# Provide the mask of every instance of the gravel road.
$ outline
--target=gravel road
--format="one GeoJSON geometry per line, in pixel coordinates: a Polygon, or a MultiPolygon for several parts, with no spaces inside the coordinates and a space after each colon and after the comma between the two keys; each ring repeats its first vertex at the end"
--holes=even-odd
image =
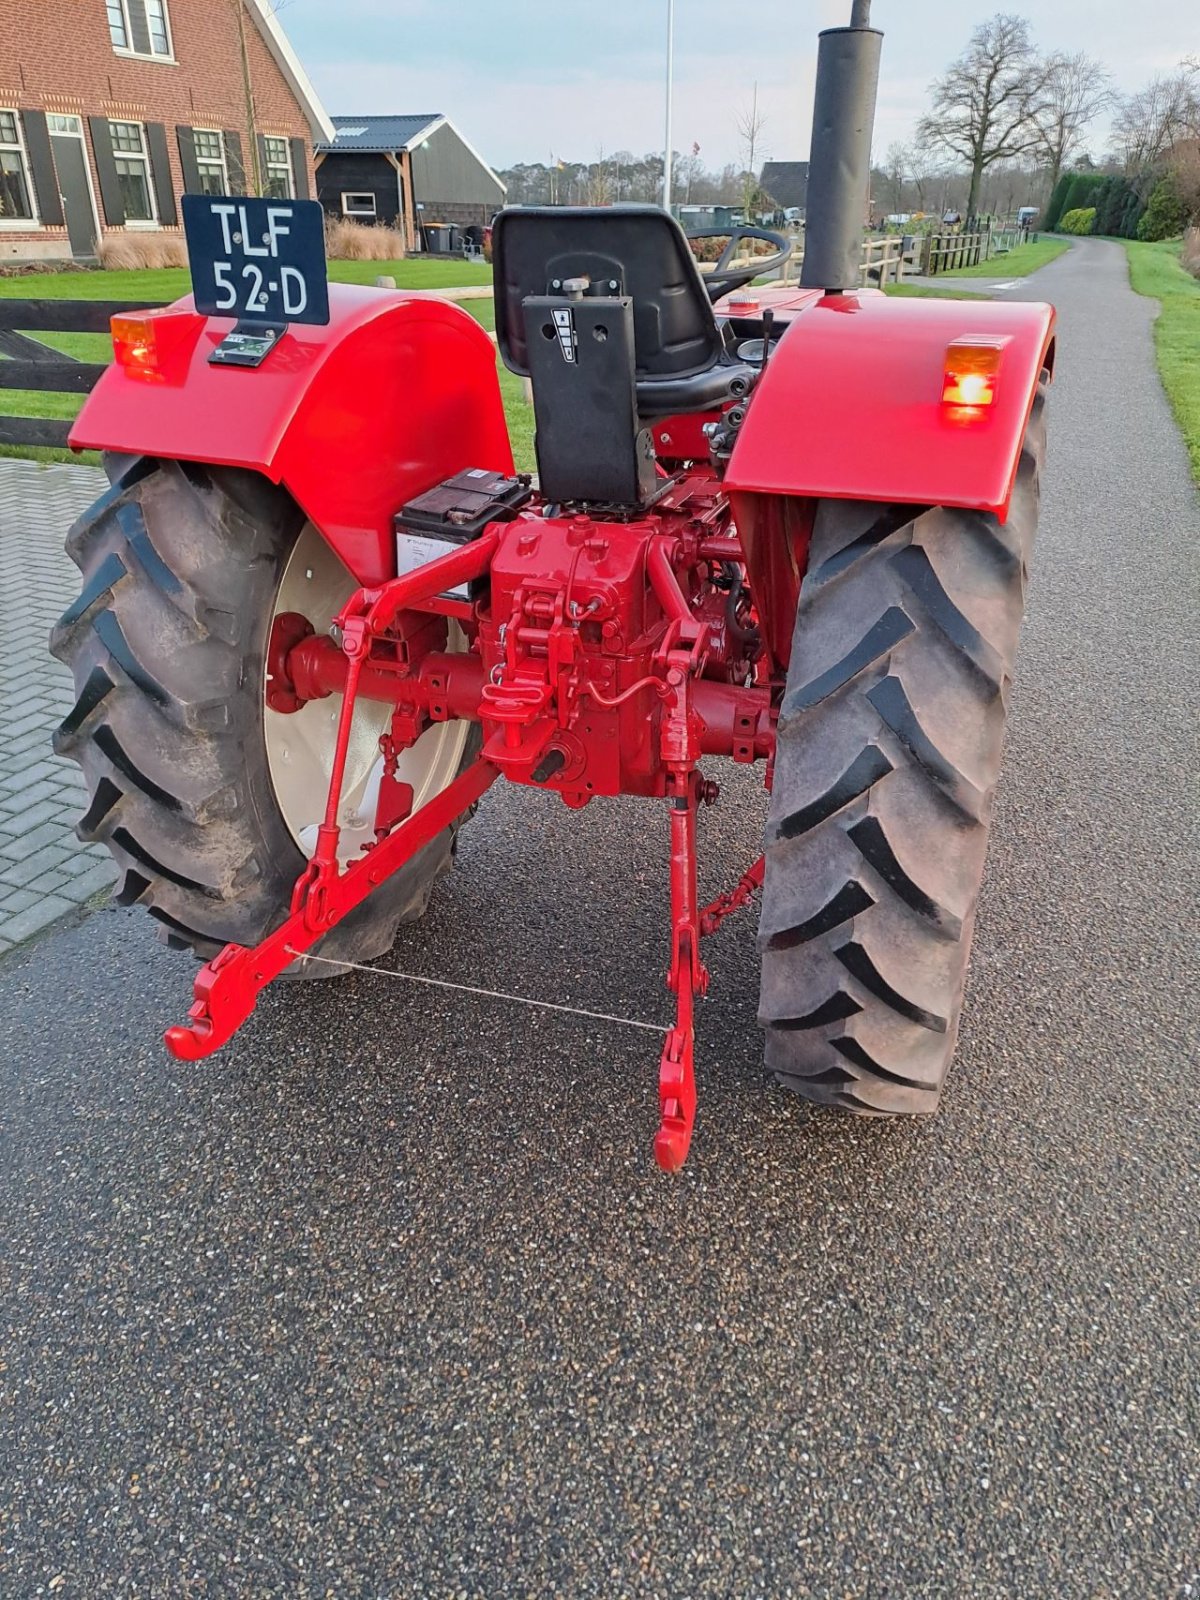
{"type": "MultiPolygon", "coordinates": [[[[701,1119],[688,1168],[673,1180],[653,1168],[655,1043],[639,1032],[363,977],[270,991],[236,1044],[195,1068],[165,1059],[158,1032],[186,1008],[191,972],[139,915],[111,910],[0,963],[0,1594],[24,1596],[656,1596],[1090,1599],[1200,1596],[1200,1132],[1195,919],[1198,503],[1152,361],[1152,303],[1130,293],[1120,247],[1084,242],[1021,291],[1057,302],[1063,320],[1042,531],[960,1053],[942,1115],[928,1123],[867,1124],[813,1111],[760,1081],[752,915],[730,922],[712,944],[713,995],[701,1014],[701,1119]]],[[[425,924],[400,940],[394,966],[661,1020],[667,819],[630,801],[573,814],[512,788],[489,795],[425,924]]],[[[730,770],[722,804],[703,818],[706,885],[722,888],[749,862],[763,806],[749,774],[730,770]]]]}

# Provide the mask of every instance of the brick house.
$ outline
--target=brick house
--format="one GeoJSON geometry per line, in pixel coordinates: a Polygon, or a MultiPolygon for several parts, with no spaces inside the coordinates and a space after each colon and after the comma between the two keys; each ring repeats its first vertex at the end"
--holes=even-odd
{"type": "Polygon", "coordinates": [[[0,4],[0,260],[92,258],[99,239],[119,231],[180,233],[179,196],[185,192],[243,192],[306,198],[314,194],[312,143],[333,137],[333,127],[266,0],[3,0],[0,4]]]}

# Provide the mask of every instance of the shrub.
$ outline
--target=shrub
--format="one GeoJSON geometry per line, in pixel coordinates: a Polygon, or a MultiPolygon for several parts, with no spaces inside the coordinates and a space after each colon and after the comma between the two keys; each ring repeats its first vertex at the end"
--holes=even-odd
{"type": "Polygon", "coordinates": [[[1137,228],[1136,235],[1139,240],[1154,242],[1174,237],[1182,232],[1188,219],[1186,206],[1178,193],[1173,177],[1169,174],[1160,179],[1154,188],[1137,228]]]}
{"type": "Polygon", "coordinates": [[[1075,174],[1072,179],[1065,198],[1063,210],[1064,216],[1075,210],[1085,209],[1090,206],[1094,205],[1096,193],[1105,180],[1101,175],[1091,174],[1075,174]]]}
{"type": "Polygon", "coordinates": [[[1200,138],[1185,138],[1178,142],[1168,156],[1169,168],[1176,192],[1185,209],[1187,224],[1193,227],[1200,225],[1200,138]]]}
{"type": "Polygon", "coordinates": [[[1140,216],[1140,202],[1128,179],[1118,176],[1111,179],[1102,199],[1097,206],[1097,217],[1093,231],[1097,234],[1112,236],[1125,236],[1125,220],[1130,208],[1131,199],[1140,216]]]}
{"type": "Polygon", "coordinates": [[[1079,236],[1092,234],[1096,216],[1096,207],[1074,209],[1064,214],[1060,221],[1058,230],[1079,236]]]}
{"type": "MultiPolygon", "coordinates": [[[[728,237],[699,239],[692,242],[690,247],[693,255],[701,263],[715,263],[723,253],[728,243],[728,237]]],[[[741,240],[735,259],[772,255],[776,248],[765,241],[751,238],[741,240]]]]}
{"type": "Polygon", "coordinates": [[[335,260],[401,260],[406,254],[403,236],[398,229],[382,225],[365,225],[346,218],[327,218],[325,226],[326,248],[327,258],[335,260]]]}
{"type": "Polygon", "coordinates": [[[1089,208],[1097,208],[1108,192],[1114,180],[1103,174],[1089,173],[1072,173],[1061,176],[1051,196],[1044,225],[1046,231],[1062,231],[1064,224],[1063,219],[1072,212],[1089,208]]]}
{"type": "Polygon", "coordinates": [[[1126,209],[1119,232],[1123,238],[1137,238],[1137,232],[1146,203],[1142,194],[1131,183],[1126,209]]]}
{"type": "Polygon", "coordinates": [[[1096,192],[1087,204],[1096,206],[1096,219],[1091,226],[1092,234],[1101,234],[1107,230],[1101,225],[1109,212],[1110,204],[1123,179],[1117,178],[1107,178],[1100,184],[1096,184],[1096,192]]]}
{"type": "Polygon", "coordinates": [[[106,234],[97,245],[97,257],[104,270],[135,270],[186,267],[188,262],[184,240],[181,236],[150,233],[119,232],[106,234]]]}
{"type": "Polygon", "coordinates": [[[1066,195],[1072,181],[1072,174],[1062,174],[1055,185],[1048,204],[1043,225],[1046,231],[1055,231],[1058,227],[1063,212],[1066,195]]]}
{"type": "Polygon", "coordinates": [[[30,276],[82,272],[87,272],[89,268],[69,258],[62,260],[48,259],[7,263],[0,266],[0,279],[6,279],[30,276]]]}

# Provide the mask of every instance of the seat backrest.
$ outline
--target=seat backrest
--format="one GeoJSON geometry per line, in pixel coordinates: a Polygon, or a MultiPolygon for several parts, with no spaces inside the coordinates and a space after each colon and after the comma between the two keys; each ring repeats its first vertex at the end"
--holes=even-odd
{"type": "Polygon", "coordinates": [[[719,363],[725,353],[708,294],[682,229],[665,211],[651,205],[623,205],[591,208],[509,208],[497,214],[492,232],[496,331],[501,356],[509,370],[526,377],[529,373],[523,301],[528,297],[560,293],[563,280],[589,278],[589,293],[600,296],[627,296],[633,301],[635,364],[637,379],[667,379],[701,373],[719,363]]]}

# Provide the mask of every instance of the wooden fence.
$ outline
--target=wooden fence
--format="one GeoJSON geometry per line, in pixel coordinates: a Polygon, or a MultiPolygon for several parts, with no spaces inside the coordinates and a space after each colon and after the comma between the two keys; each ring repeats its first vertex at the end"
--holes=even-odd
{"type": "Polygon", "coordinates": [[[918,271],[921,275],[932,276],[948,273],[986,261],[990,252],[990,235],[986,230],[970,233],[927,234],[917,241],[920,248],[918,271]]]}
{"type": "Polygon", "coordinates": [[[886,236],[864,240],[860,271],[864,285],[883,287],[887,284],[901,282],[906,275],[916,270],[918,240],[908,237],[886,236]]]}
{"type": "MultiPolygon", "coordinates": [[[[863,286],[882,286],[901,282],[910,275],[935,276],[950,273],[989,259],[997,249],[1003,251],[1028,240],[1029,230],[1011,230],[1003,235],[984,230],[967,233],[936,233],[900,236],[868,236],[863,239],[860,275],[863,286]]],[[[798,236],[793,243],[793,253],[779,275],[771,280],[787,285],[798,281],[803,257],[803,238],[798,236]]],[[[751,257],[744,264],[752,264],[751,257]]]]}
{"type": "MultiPolygon", "coordinates": [[[[860,279],[863,286],[882,286],[903,281],[904,277],[921,269],[918,264],[922,239],[913,237],[888,236],[880,237],[871,236],[864,239],[860,264],[860,279]]],[[[770,281],[788,285],[798,282],[803,259],[803,238],[797,236],[793,242],[793,252],[779,274],[770,281]]],[[[746,258],[745,265],[752,265],[752,258],[746,258]]]]}
{"type": "Polygon", "coordinates": [[[1036,242],[1038,235],[1025,226],[993,229],[991,233],[991,247],[988,257],[1007,252],[1031,241],[1036,242]]]}
{"type": "MultiPolygon", "coordinates": [[[[0,298],[0,358],[0,389],[85,395],[105,370],[105,364],[75,360],[27,336],[31,333],[108,333],[112,316],[148,309],[146,301],[24,300],[0,298]]],[[[65,447],[71,426],[70,420],[17,416],[0,414],[0,444],[65,447]]]]}

